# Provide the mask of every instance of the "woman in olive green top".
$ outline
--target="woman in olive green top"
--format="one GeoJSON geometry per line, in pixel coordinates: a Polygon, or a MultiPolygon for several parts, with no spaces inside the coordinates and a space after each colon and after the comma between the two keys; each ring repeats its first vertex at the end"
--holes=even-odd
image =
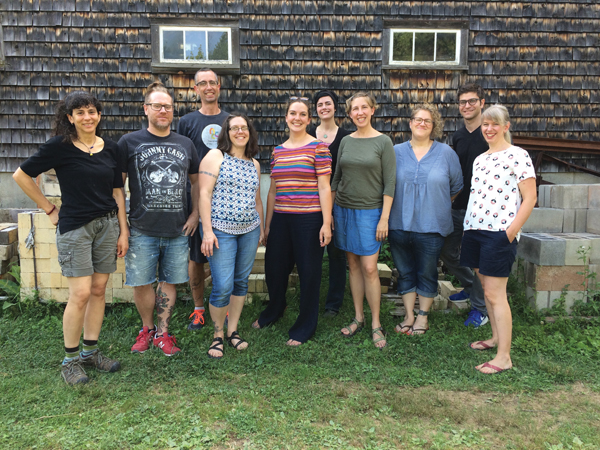
{"type": "Polygon", "coordinates": [[[346,101],[348,114],[352,119],[358,130],[342,139],[339,147],[337,167],[331,187],[335,201],[334,209],[335,245],[346,252],[350,271],[349,279],[355,310],[355,317],[351,324],[341,330],[342,334],[349,337],[358,333],[364,326],[364,316],[363,299],[366,295],[372,315],[372,333],[375,346],[381,348],[386,346],[385,335],[379,319],[381,289],[377,267],[377,261],[381,244],[388,234],[388,220],[395,190],[396,172],[396,164],[392,141],[386,136],[376,131],[371,124],[371,119],[375,111],[376,103],[372,95],[364,92],[359,92],[346,101]]]}

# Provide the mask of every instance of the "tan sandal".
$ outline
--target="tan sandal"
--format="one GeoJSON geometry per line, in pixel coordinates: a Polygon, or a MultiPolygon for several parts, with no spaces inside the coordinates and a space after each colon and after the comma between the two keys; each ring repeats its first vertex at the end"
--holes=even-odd
{"type": "Polygon", "coordinates": [[[379,342],[384,341],[386,342],[384,346],[380,347],[376,345],[374,346],[377,348],[382,349],[386,347],[387,346],[387,342],[385,336],[385,332],[382,327],[378,327],[378,328],[372,330],[373,338],[373,343],[377,344],[379,342]],[[376,335],[378,337],[375,339],[376,335]]]}
{"type": "Polygon", "coordinates": [[[350,337],[354,336],[364,328],[364,321],[359,321],[355,318],[353,318],[352,322],[341,330],[341,334],[346,337],[350,337]],[[357,326],[357,327],[353,332],[351,328],[350,327],[354,324],[358,325],[357,326]],[[343,333],[343,330],[348,330],[348,334],[343,333]]]}

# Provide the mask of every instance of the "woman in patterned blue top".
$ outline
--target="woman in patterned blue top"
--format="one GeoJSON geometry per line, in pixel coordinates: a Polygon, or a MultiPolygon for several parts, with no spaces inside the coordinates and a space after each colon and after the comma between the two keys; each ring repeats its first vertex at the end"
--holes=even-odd
{"type": "Polygon", "coordinates": [[[248,343],[240,337],[237,328],[248,287],[248,280],[255,257],[258,244],[264,242],[263,207],[260,195],[260,165],[253,157],[258,151],[257,133],[247,117],[240,113],[232,113],[225,121],[218,139],[217,148],[209,151],[200,164],[200,210],[202,241],[201,251],[208,259],[211,271],[213,288],[209,300],[210,315],[215,325],[213,342],[207,353],[212,358],[221,358],[223,354],[223,338],[227,339],[228,344],[238,350],[247,349],[248,343]],[[229,309],[228,336],[224,336],[224,322],[229,309]]]}

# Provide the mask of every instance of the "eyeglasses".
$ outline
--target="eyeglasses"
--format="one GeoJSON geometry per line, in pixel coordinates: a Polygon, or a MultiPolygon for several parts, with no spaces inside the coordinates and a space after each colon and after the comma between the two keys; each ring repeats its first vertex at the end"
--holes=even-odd
{"type": "Polygon", "coordinates": [[[231,132],[236,133],[240,131],[245,132],[246,132],[250,129],[249,128],[248,126],[234,126],[230,128],[230,130],[231,132]]]}
{"type": "Polygon", "coordinates": [[[466,106],[467,103],[472,106],[476,105],[480,100],[479,98],[470,98],[472,99],[465,100],[461,100],[458,102],[460,107],[462,107],[466,106]]]}
{"type": "Polygon", "coordinates": [[[218,86],[218,81],[212,80],[208,80],[210,81],[201,81],[197,83],[196,82],[196,86],[202,87],[206,87],[208,85],[212,86],[210,87],[214,87],[218,86]]]}
{"type": "Polygon", "coordinates": [[[419,124],[425,123],[426,126],[428,126],[432,125],[433,121],[430,119],[425,119],[418,117],[412,119],[415,123],[421,125],[419,124]]]}
{"type": "Polygon", "coordinates": [[[305,97],[298,97],[295,96],[288,98],[293,101],[297,100],[308,101],[309,101],[309,99],[305,97]]]}
{"type": "Polygon", "coordinates": [[[156,111],[160,111],[163,108],[168,112],[172,111],[174,105],[170,104],[151,103],[147,103],[144,105],[150,106],[152,110],[156,111]]]}

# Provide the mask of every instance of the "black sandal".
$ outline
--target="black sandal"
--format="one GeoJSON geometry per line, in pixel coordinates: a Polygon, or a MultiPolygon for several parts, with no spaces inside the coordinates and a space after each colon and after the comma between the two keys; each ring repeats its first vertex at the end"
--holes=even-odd
{"type": "Polygon", "coordinates": [[[212,342],[211,348],[210,346],[208,351],[212,350],[216,350],[221,352],[221,356],[214,356],[207,352],[208,356],[211,358],[216,359],[220,359],[222,358],[224,353],[223,350],[223,338],[219,337],[215,337],[212,342]],[[217,348],[220,344],[221,348],[217,348]]]}
{"type": "Polygon", "coordinates": [[[239,346],[244,343],[248,342],[243,339],[242,339],[237,331],[233,331],[231,335],[228,337],[226,336],[225,338],[230,346],[237,350],[242,351],[240,350],[244,350],[248,347],[242,349],[238,349],[239,346]],[[234,339],[237,339],[237,342],[235,344],[231,341],[234,339]]]}

